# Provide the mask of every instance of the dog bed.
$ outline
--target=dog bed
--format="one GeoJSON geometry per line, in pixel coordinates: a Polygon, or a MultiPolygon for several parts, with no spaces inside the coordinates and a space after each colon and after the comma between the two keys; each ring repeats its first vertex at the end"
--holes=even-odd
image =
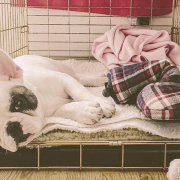
{"type": "MultiPolygon", "coordinates": [[[[180,134],[177,129],[180,128],[180,123],[177,121],[166,122],[162,121],[154,121],[149,119],[144,116],[136,106],[132,105],[116,105],[116,111],[117,109],[116,115],[111,119],[115,119],[111,124],[108,123],[109,119],[103,119],[101,123],[91,126],[80,124],[74,121],[66,119],[62,119],[62,123],[57,126],[51,124],[48,128],[48,124],[39,136],[32,138],[33,142],[42,141],[40,142],[51,141],[69,141],[76,140],[74,141],[83,140],[97,140],[95,141],[102,140],[157,140],[180,139],[180,134]],[[114,121],[117,125],[113,126],[114,121]],[[119,119],[121,122],[118,126],[119,119]],[[52,130],[54,126],[54,130],[52,130]],[[119,128],[116,127],[119,126],[119,128]],[[93,128],[93,130],[90,129],[93,128]]],[[[102,64],[98,62],[76,61],[78,60],[66,60],[61,62],[69,66],[74,70],[77,75],[88,74],[92,74],[107,73],[108,69],[102,64]]],[[[99,96],[103,96],[102,93],[104,87],[87,87],[91,92],[99,96]]],[[[47,121],[55,123],[57,117],[50,117],[47,121]]],[[[27,142],[23,144],[27,145],[27,142]]]]}

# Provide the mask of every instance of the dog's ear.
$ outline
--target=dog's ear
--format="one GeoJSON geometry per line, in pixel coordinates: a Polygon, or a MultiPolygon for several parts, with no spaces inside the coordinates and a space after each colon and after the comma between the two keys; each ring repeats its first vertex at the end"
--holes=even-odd
{"type": "Polygon", "coordinates": [[[14,78],[20,78],[22,76],[23,72],[21,68],[16,64],[14,62],[12,59],[7,53],[0,49],[0,73],[1,79],[11,80],[9,79],[14,78]]]}

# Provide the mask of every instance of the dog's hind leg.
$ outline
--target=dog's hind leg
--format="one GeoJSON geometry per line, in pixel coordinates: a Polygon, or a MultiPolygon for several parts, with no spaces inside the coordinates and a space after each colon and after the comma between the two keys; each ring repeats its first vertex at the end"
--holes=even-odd
{"type": "Polygon", "coordinates": [[[98,73],[100,74],[89,75],[85,75],[81,76],[83,75],[78,76],[80,83],[85,86],[93,86],[95,87],[104,86],[104,85],[108,80],[106,76],[104,75],[106,74],[100,73],[102,74],[98,73]]]}

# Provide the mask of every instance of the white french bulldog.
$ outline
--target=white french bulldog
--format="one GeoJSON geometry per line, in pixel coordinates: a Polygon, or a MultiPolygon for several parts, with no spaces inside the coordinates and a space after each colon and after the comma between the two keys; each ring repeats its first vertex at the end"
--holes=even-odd
{"type": "MultiPolygon", "coordinates": [[[[60,62],[44,57],[32,55],[27,55],[16,58],[14,60],[2,50],[0,50],[0,119],[0,125],[1,129],[0,134],[0,145],[4,148],[11,151],[16,151],[20,142],[24,142],[32,134],[38,133],[42,128],[42,122],[45,117],[56,116],[70,119],[87,124],[93,124],[99,121],[104,116],[109,118],[113,116],[115,112],[115,107],[114,103],[106,99],[92,95],[78,80],[71,68],[66,66],[60,62]]],[[[88,83],[84,77],[83,84],[90,85],[95,82],[88,78],[87,77],[88,83]]],[[[97,80],[101,83],[101,78],[97,80]]]]}

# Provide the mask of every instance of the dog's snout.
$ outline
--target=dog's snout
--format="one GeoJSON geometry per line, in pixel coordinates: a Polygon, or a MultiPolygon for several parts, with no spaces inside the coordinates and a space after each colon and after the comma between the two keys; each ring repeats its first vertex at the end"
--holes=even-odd
{"type": "Polygon", "coordinates": [[[21,141],[22,142],[26,141],[30,134],[23,134],[22,127],[20,123],[18,122],[8,122],[6,130],[7,134],[11,136],[13,138],[14,138],[15,141],[18,145],[21,141]]]}

